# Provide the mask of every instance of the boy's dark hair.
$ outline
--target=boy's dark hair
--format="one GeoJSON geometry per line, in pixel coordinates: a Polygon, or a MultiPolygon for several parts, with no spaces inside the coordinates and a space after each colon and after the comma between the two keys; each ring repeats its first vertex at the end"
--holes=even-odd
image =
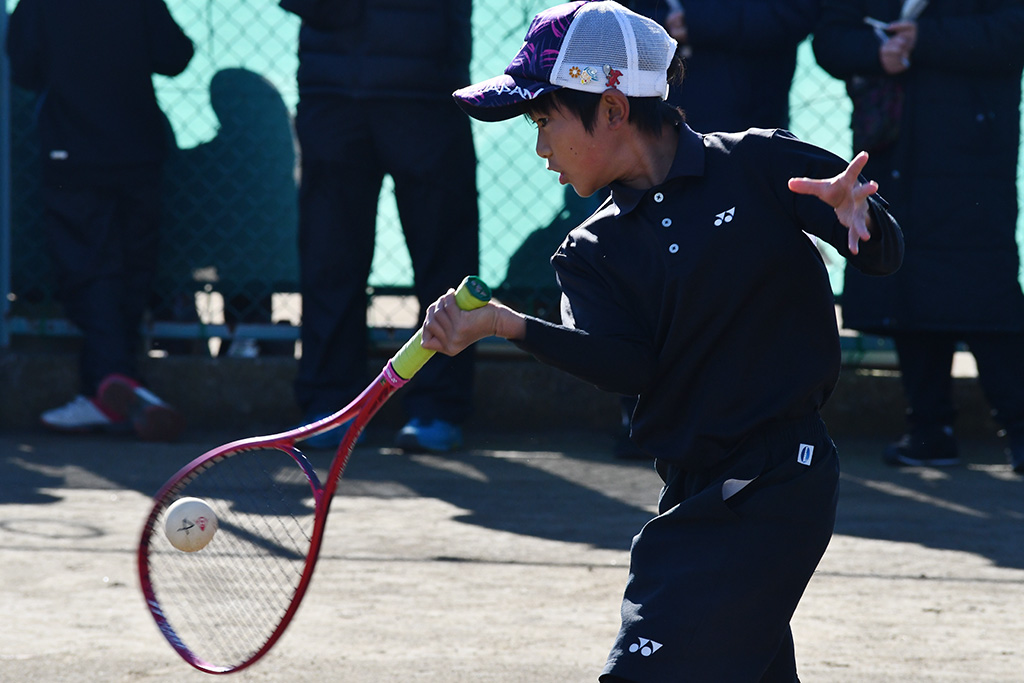
{"type": "MultiPolygon", "coordinates": [[[[602,94],[574,90],[567,88],[561,88],[530,102],[526,111],[526,116],[550,113],[551,109],[565,110],[579,118],[587,133],[593,132],[598,105],[602,94]]],[[[685,121],[685,114],[682,110],[657,97],[629,97],[630,107],[629,121],[642,131],[660,136],[664,122],[674,125],[685,121]]],[[[668,69],[667,80],[671,86],[683,81],[683,62],[677,57],[672,60],[668,69]]]]}

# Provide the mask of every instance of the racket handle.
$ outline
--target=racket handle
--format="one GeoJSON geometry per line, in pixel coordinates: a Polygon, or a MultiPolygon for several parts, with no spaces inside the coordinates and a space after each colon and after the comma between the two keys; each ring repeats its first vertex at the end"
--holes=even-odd
{"type": "MultiPolygon", "coordinates": [[[[395,355],[390,361],[389,365],[396,374],[403,380],[410,380],[436,352],[422,348],[422,327],[395,355]]],[[[491,298],[491,290],[478,276],[467,276],[455,291],[456,302],[462,310],[472,310],[484,306],[491,298]]]]}

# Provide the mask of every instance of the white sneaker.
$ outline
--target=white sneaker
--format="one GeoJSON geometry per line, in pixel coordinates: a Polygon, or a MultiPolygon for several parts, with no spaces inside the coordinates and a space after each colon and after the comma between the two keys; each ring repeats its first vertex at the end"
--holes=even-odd
{"type": "Polygon", "coordinates": [[[104,412],[100,408],[93,400],[82,395],[78,395],[71,401],[65,405],[45,412],[41,415],[40,420],[43,426],[52,430],[64,432],[86,432],[104,429],[114,425],[115,421],[104,412]]]}

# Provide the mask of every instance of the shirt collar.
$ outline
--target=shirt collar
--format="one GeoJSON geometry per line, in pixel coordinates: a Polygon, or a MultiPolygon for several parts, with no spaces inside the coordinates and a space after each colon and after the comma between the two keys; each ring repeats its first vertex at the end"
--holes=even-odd
{"type": "MultiPolygon", "coordinates": [[[[679,177],[703,175],[705,154],[703,139],[702,135],[693,131],[687,124],[681,123],[679,129],[676,153],[668,174],[662,184],[679,177]]],[[[614,182],[609,185],[611,192],[611,197],[620,215],[631,212],[640,202],[644,196],[654,188],[642,189],[631,188],[618,182],[614,182]]]]}

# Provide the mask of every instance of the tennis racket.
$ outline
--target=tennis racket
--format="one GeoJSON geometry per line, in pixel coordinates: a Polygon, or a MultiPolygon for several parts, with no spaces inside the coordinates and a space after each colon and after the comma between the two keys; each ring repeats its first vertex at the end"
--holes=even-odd
{"type": "MultiPolygon", "coordinates": [[[[391,358],[377,378],[352,403],[322,420],[281,433],[235,441],[209,451],[182,468],[159,490],[144,525],[137,553],[141,589],[156,624],[173,649],[189,664],[208,673],[232,673],[253,664],[272,648],[295,614],[311,580],[318,557],[332,498],[358,436],[382,405],[430,359],[434,352],[421,348],[422,328],[391,358]],[[195,552],[184,552],[173,547],[164,530],[168,507],[181,497],[199,497],[213,509],[218,529],[205,547],[195,552]],[[295,442],[351,422],[331,463],[324,484],[295,442]]],[[[458,305],[466,310],[482,307],[491,297],[490,289],[477,277],[467,277],[455,292],[458,305]]]]}

